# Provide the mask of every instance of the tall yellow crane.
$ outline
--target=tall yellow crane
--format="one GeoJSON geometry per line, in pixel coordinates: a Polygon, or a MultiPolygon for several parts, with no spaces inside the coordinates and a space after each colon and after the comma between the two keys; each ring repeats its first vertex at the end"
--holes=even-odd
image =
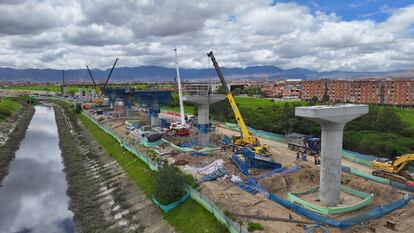
{"type": "Polygon", "coordinates": [[[212,51],[207,54],[212,61],[218,76],[221,82],[227,98],[230,104],[235,116],[235,118],[239,127],[241,135],[239,136],[234,136],[232,139],[232,144],[239,146],[247,146],[253,149],[257,154],[269,156],[270,152],[268,146],[264,144],[260,144],[260,143],[257,137],[251,135],[246,126],[236,103],[235,99],[230,91],[226,81],[216,60],[212,51]]]}
{"type": "Polygon", "coordinates": [[[390,179],[395,180],[401,181],[408,180],[412,181],[413,177],[409,174],[404,171],[410,161],[414,161],[414,154],[405,154],[403,155],[398,157],[397,156],[395,160],[381,159],[374,160],[372,163],[374,169],[377,169],[371,173],[373,174],[373,175],[390,179]]]}

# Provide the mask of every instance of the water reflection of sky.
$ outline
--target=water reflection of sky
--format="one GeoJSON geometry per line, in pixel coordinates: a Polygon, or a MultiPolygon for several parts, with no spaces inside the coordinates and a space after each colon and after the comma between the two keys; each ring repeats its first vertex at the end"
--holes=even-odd
{"type": "Polygon", "coordinates": [[[0,187],[0,233],[26,232],[35,233],[70,233],[74,232],[73,213],[68,210],[68,205],[69,199],[66,194],[67,184],[63,171],[63,166],[58,143],[58,135],[54,117],[53,108],[37,106],[35,114],[30,124],[25,137],[21,143],[19,150],[16,153],[16,158],[11,162],[10,167],[9,174],[3,181],[3,187],[0,187]]]}

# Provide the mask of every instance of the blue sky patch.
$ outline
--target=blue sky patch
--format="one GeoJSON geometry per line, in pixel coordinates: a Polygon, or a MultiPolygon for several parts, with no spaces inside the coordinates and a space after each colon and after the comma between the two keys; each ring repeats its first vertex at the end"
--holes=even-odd
{"type": "Polygon", "coordinates": [[[296,2],[301,5],[304,5],[308,7],[314,12],[319,10],[329,14],[330,13],[334,13],[338,16],[343,20],[347,21],[358,20],[364,20],[369,19],[377,22],[381,22],[386,20],[394,9],[405,7],[409,5],[414,4],[414,0],[348,0],[344,1],[340,0],[302,0],[292,1],[283,0],[279,1],[274,1],[274,5],[278,2],[296,2]]]}

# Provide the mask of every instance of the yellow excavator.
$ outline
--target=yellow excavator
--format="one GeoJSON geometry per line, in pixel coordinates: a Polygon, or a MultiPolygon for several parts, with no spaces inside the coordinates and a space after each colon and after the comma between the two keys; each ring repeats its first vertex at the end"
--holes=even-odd
{"type": "Polygon", "coordinates": [[[231,106],[235,116],[235,118],[239,127],[241,134],[240,136],[232,136],[232,144],[238,146],[245,146],[251,148],[257,154],[264,156],[270,156],[270,151],[268,146],[264,144],[260,144],[260,143],[257,137],[251,135],[246,126],[233,96],[229,89],[226,81],[216,60],[212,51],[207,54],[213,63],[218,76],[221,82],[227,98],[231,106]]]}
{"type": "Polygon", "coordinates": [[[92,81],[93,85],[93,89],[95,89],[96,96],[95,101],[94,99],[96,105],[100,106],[104,103],[103,102],[102,90],[106,88],[107,85],[113,71],[119,59],[117,57],[116,59],[104,84],[102,87],[102,88],[98,85],[96,83],[88,66],[87,64],[86,66],[87,70],[92,81]]]}
{"type": "Polygon", "coordinates": [[[395,158],[395,160],[390,160],[383,158],[374,160],[372,163],[374,169],[377,169],[371,173],[373,174],[373,175],[389,179],[403,182],[409,180],[407,181],[412,181],[413,179],[412,175],[407,172],[409,171],[405,171],[407,166],[410,162],[410,161],[414,161],[414,154],[405,154],[395,158]]]}

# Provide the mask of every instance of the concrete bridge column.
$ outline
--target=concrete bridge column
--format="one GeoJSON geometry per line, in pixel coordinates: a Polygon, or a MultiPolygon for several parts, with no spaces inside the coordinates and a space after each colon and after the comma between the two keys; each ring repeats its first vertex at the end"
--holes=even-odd
{"type": "Polygon", "coordinates": [[[369,112],[368,111],[368,105],[363,105],[345,104],[347,105],[325,106],[297,107],[294,115],[303,117],[319,123],[321,126],[322,131],[321,138],[321,156],[319,197],[322,203],[328,206],[335,206],[339,203],[340,193],[341,171],[342,146],[343,138],[343,130],[346,123],[369,112]]]}

